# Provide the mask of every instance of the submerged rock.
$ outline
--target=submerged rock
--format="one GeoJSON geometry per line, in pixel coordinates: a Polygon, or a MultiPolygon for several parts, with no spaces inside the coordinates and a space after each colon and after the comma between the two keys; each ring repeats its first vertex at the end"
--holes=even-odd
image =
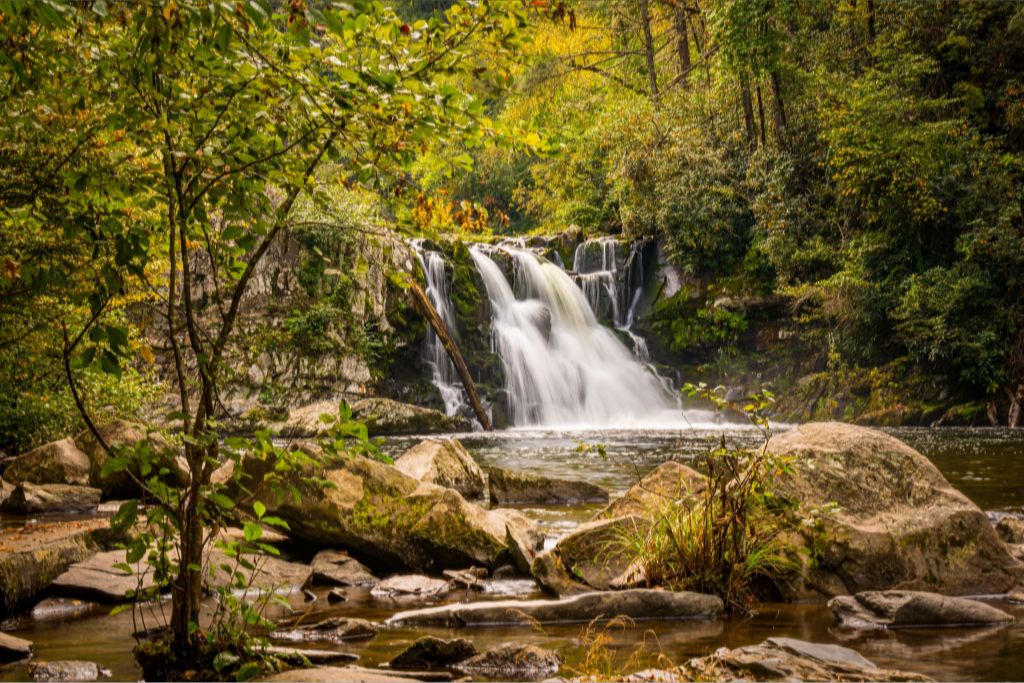
{"type": "Polygon", "coordinates": [[[365,423],[371,435],[401,435],[445,433],[471,430],[470,422],[461,416],[449,416],[440,411],[400,402],[385,398],[367,398],[353,402],[351,407],[354,418],[365,423]]]}
{"type": "Polygon", "coordinates": [[[25,515],[62,512],[67,513],[78,513],[94,511],[98,506],[102,493],[99,489],[83,486],[60,484],[34,484],[23,482],[16,486],[0,507],[1,512],[25,515]]]}
{"type": "Polygon", "coordinates": [[[407,450],[395,462],[395,468],[415,479],[440,486],[454,489],[468,499],[479,498],[484,494],[485,484],[483,471],[460,442],[454,439],[427,439],[407,450]]]}
{"type": "Polygon", "coordinates": [[[635,620],[654,619],[709,619],[719,616],[725,607],[719,597],[699,593],[641,589],[586,593],[558,600],[514,600],[447,605],[397,613],[385,622],[388,626],[443,626],[452,628],[506,624],[531,624],[588,622],[597,617],[625,616],[635,620]]]}
{"type": "Polygon", "coordinates": [[[471,674],[494,679],[513,680],[536,680],[545,678],[557,672],[563,660],[558,653],[531,645],[505,644],[468,659],[456,665],[457,669],[471,674]]]}
{"type": "Polygon", "coordinates": [[[80,486],[90,485],[91,462],[88,455],[78,448],[71,438],[61,440],[46,444],[11,460],[4,473],[5,480],[15,484],[25,482],[36,484],[62,484],[80,486]]]}
{"type": "Polygon", "coordinates": [[[29,669],[29,674],[32,679],[39,682],[48,681],[94,681],[112,676],[111,672],[93,662],[81,660],[61,660],[59,661],[41,661],[33,663],[29,669]]]}
{"type": "Polygon", "coordinates": [[[325,550],[318,553],[311,562],[312,576],[311,581],[313,585],[350,587],[357,586],[375,586],[380,581],[366,567],[343,551],[325,550]]]}
{"type": "Polygon", "coordinates": [[[438,668],[447,667],[470,658],[477,654],[476,648],[470,641],[463,639],[444,639],[431,636],[423,636],[392,659],[388,665],[393,669],[403,669],[408,670],[438,668]]]}
{"type": "Polygon", "coordinates": [[[31,641],[16,637],[0,631],[0,664],[26,659],[32,655],[32,649],[33,645],[31,641]]]}
{"type": "Polygon", "coordinates": [[[377,635],[377,627],[372,623],[362,619],[333,617],[314,624],[294,626],[290,628],[274,631],[270,637],[280,640],[297,641],[320,641],[339,642],[349,640],[360,640],[371,639],[377,635]]]}
{"type": "Polygon", "coordinates": [[[694,469],[674,461],[666,461],[645,476],[618,499],[614,501],[597,515],[595,519],[608,519],[632,515],[648,516],[657,513],[669,504],[698,494],[706,488],[706,478],[694,469]]]}
{"type": "Polygon", "coordinates": [[[858,629],[878,629],[904,627],[986,626],[1014,622],[1012,615],[980,601],[917,591],[860,592],[854,596],[838,596],[827,603],[843,627],[858,629]]]}
{"type": "Polygon", "coordinates": [[[304,666],[306,661],[312,664],[348,663],[358,661],[359,657],[353,653],[323,649],[302,649],[280,646],[270,646],[265,649],[269,653],[293,665],[304,666]]]}
{"type": "Polygon", "coordinates": [[[541,504],[607,503],[609,497],[608,492],[592,483],[551,478],[524,472],[494,467],[486,469],[490,501],[494,505],[541,504]]]}
{"type": "Polygon", "coordinates": [[[985,514],[959,491],[955,490],[928,459],[899,440],[877,430],[840,423],[807,423],[772,439],[768,447],[773,453],[792,456],[791,467],[775,479],[775,493],[806,508],[837,504],[835,511],[819,516],[821,526],[805,528],[806,545],[814,550],[816,566],[808,566],[806,587],[779,587],[789,597],[896,589],[926,589],[954,595],[1002,593],[1019,582],[1024,566],[1010,555],[985,514]]]}
{"type": "Polygon", "coordinates": [[[687,680],[718,681],[748,680],[767,681],[931,681],[928,677],[915,673],[880,668],[853,650],[836,645],[813,643],[790,638],[770,638],[760,644],[732,649],[721,648],[711,655],[691,660],[679,668],[687,680]]]}

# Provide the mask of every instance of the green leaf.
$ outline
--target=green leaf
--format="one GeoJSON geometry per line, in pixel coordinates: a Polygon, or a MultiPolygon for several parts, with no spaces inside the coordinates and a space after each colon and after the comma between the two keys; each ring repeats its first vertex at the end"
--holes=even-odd
{"type": "Polygon", "coordinates": [[[253,506],[253,509],[258,519],[262,518],[266,512],[266,507],[261,501],[256,501],[253,506]]]}
{"type": "Polygon", "coordinates": [[[244,537],[247,542],[251,542],[261,537],[262,535],[262,529],[256,522],[246,521],[243,527],[243,531],[244,537]]]}
{"type": "Polygon", "coordinates": [[[236,655],[228,651],[223,651],[216,655],[213,661],[213,668],[219,673],[230,667],[231,667],[238,663],[241,659],[236,655]]]}

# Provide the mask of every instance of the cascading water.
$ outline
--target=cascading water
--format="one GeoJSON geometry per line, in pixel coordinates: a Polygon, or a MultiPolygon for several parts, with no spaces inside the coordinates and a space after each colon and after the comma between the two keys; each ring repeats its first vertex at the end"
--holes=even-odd
{"type": "Polygon", "coordinates": [[[492,310],[492,342],[503,363],[512,423],[517,426],[619,426],[631,424],[679,423],[682,417],[677,399],[652,372],[638,362],[612,331],[599,323],[586,296],[565,271],[540,256],[520,248],[500,248],[513,260],[515,271],[515,291],[502,270],[480,244],[469,249],[485,285],[492,310]]]}
{"type": "MultiPolygon", "coordinates": [[[[468,404],[467,398],[456,368],[433,329],[428,324],[426,336],[423,343],[423,358],[431,370],[433,384],[438,388],[445,406],[446,415],[454,415],[461,413],[468,404]]],[[[451,303],[450,284],[446,270],[446,261],[440,253],[425,249],[421,241],[415,241],[410,244],[419,261],[426,279],[426,294],[453,336],[457,339],[458,331],[451,303]]]]}

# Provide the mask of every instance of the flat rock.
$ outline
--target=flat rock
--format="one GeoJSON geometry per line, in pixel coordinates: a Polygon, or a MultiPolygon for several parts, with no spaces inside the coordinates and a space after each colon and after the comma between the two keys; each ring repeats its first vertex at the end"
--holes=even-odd
{"type": "Polygon", "coordinates": [[[9,662],[18,661],[32,656],[32,642],[0,631],[0,664],[9,662]]]}
{"type": "Polygon", "coordinates": [[[1,512],[25,515],[48,513],[79,513],[95,511],[100,501],[102,493],[99,489],[83,486],[63,484],[35,484],[23,482],[16,486],[0,507],[1,512]]]}
{"type": "MultiPolygon", "coordinates": [[[[256,564],[258,570],[250,577],[246,572],[246,581],[250,589],[258,591],[294,591],[306,586],[310,581],[313,571],[310,565],[290,561],[271,555],[262,555],[256,564]]],[[[230,585],[232,581],[230,574],[224,569],[223,565],[234,566],[234,558],[230,558],[214,547],[210,552],[207,561],[208,565],[215,565],[216,572],[211,576],[207,573],[204,578],[207,589],[213,590],[230,585]]]]}
{"type": "Polygon", "coordinates": [[[78,448],[71,438],[48,443],[11,460],[4,473],[5,480],[15,484],[25,482],[37,484],[63,484],[85,486],[90,485],[91,462],[88,455],[78,448]]]}
{"type": "Polygon", "coordinates": [[[477,590],[483,590],[483,584],[482,577],[475,573],[467,570],[443,570],[443,576],[449,581],[451,586],[462,589],[477,590]]]}
{"type": "Polygon", "coordinates": [[[436,672],[416,672],[394,671],[351,666],[341,667],[332,667],[327,666],[305,669],[294,669],[276,674],[260,680],[287,683],[406,683],[417,680],[424,681],[449,681],[453,678],[450,673],[440,671],[436,672]]]}
{"type": "Polygon", "coordinates": [[[436,485],[454,489],[468,499],[482,498],[485,488],[485,479],[482,469],[457,439],[427,439],[407,450],[395,460],[395,467],[412,478],[436,485]]]}
{"type": "Polygon", "coordinates": [[[761,644],[731,649],[721,648],[711,655],[691,660],[676,670],[683,675],[683,680],[723,681],[744,680],[771,681],[931,681],[928,677],[915,673],[879,668],[853,650],[836,645],[813,643],[790,638],[770,638],[761,644]]]}
{"type": "Polygon", "coordinates": [[[355,662],[359,659],[358,655],[351,653],[332,650],[310,649],[299,649],[281,646],[269,646],[267,649],[268,653],[272,654],[290,663],[297,665],[303,665],[303,658],[313,664],[327,664],[355,662]]]}
{"type": "Polygon", "coordinates": [[[93,681],[111,677],[111,672],[93,662],[81,660],[59,660],[57,661],[41,661],[30,664],[29,675],[34,681],[93,681]]]}
{"type": "Polygon", "coordinates": [[[1001,610],[980,601],[917,591],[884,591],[880,592],[862,592],[852,596],[839,596],[829,601],[829,606],[843,627],[858,629],[876,629],[906,627],[984,626],[1011,623],[1015,618],[1001,610]]]}
{"type": "Polygon", "coordinates": [[[531,645],[505,644],[463,661],[455,666],[458,670],[474,675],[506,680],[538,680],[556,674],[562,663],[562,658],[558,653],[531,645]]]}
{"type": "Polygon", "coordinates": [[[375,586],[380,581],[366,567],[343,551],[331,550],[325,550],[318,553],[313,559],[311,564],[313,585],[350,587],[361,586],[375,586]]]}
{"type": "Polygon", "coordinates": [[[66,597],[105,603],[121,603],[131,600],[138,590],[146,591],[154,588],[153,575],[150,567],[144,563],[139,563],[137,567],[133,567],[137,573],[127,573],[114,565],[125,563],[125,550],[113,550],[95,554],[87,560],[73,564],[62,574],[53,581],[52,588],[54,594],[61,597],[66,597]]]}
{"type": "Polygon", "coordinates": [[[546,477],[524,472],[493,467],[486,470],[490,500],[493,505],[540,504],[556,505],[586,503],[606,503],[609,499],[608,492],[596,485],[586,482],[559,479],[546,477]]]}
{"type": "Polygon", "coordinates": [[[624,616],[635,620],[658,619],[708,619],[717,617],[723,610],[723,603],[718,597],[699,593],[641,589],[620,591],[590,592],[558,600],[511,600],[447,605],[397,613],[384,623],[391,626],[425,626],[470,627],[505,624],[564,623],[588,622],[599,616],[624,616]]]}
{"type": "Polygon", "coordinates": [[[380,582],[371,590],[371,594],[378,597],[427,596],[433,596],[448,592],[451,587],[449,580],[432,578],[422,575],[401,575],[391,577],[380,582]]]}
{"type": "Polygon", "coordinates": [[[595,519],[608,519],[633,515],[651,516],[657,513],[667,505],[697,495],[706,488],[706,478],[694,469],[674,461],[668,461],[661,464],[596,515],[595,519]]]}
{"type": "Polygon", "coordinates": [[[444,639],[431,636],[423,636],[392,659],[389,665],[392,669],[401,669],[410,670],[448,667],[476,655],[477,651],[472,642],[464,639],[444,639]]]}
{"type": "Polygon", "coordinates": [[[377,626],[370,622],[362,619],[335,617],[313,624],[296,626],[272,632],[271,637],[280,640],[312,642],[319,641],[339,642],[349,640],[360,640],[371,639],[377,635],[377,626]]]}

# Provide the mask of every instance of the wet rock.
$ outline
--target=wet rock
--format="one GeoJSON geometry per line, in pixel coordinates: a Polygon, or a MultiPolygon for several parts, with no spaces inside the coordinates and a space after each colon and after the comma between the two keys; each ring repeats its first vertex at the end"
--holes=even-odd
{"type": "Polygon", "coordinates": [[[431,636],[426,636],[420,638],[398,655],[392,659],[389,665],[392,669],[403,669],[408,670],[438,668],[444,668],[465,660],[476,655],[477,651],[475,647],[470,641],[463,639],[444,639],[431,636]]]}
{"type": "Polygon", "coordinates": [[[492,467],[486,469],[490,500],[493,505],[546,504],[606,503],[609,498],[607,491],[593,484],[586,482],[550,478],[524,472],[492,467]]]}
{"type": "Polygon", "coordinates": [[[444,570],[443,575],[449,581],[451,586],[462,589],[477,590],[482,590],[483,586],[482,577],[470,571],[450,570],[444,570]]]}
{"type": "Polygon", "coordinates": [[[853,650],[836,645],[814,643],[788,638],[770,638],[760,644],[733,649],[721,648],[711,655],[691,660],[679,668],[687,680],[719,681],[746,680],[769,681],[931,681],[928,677],[915,673],[879,668],[853,650]]]}
{"type": "Polygon", "coordinates": [[[78,513],[94,511],[98,506],[102,492],[98,489],[89,487],[63,484],[34,484],[23,482],[16,486],[0,507],[0,511],[7,513],[26,515],[61,512],[68,513],[78,513]]]}
{"type": "Polygon", "coordinates": [[[366,423],[370,434],[376,436],[446,433],[470,430],[471,426],[468,420],[460,416],[449,416],[442,412],[385,398],[365,398],[352,403],[351,408],[355,419],[366,423]]]}
{"type": "Polygon", "coordinates": [[[484,492],[485,484],[483,471],[458,440],[452,439],[427,439],[407,450],[395,462],[395,468],[415,479],[440,486],[454,489],[468,499],[481,498],[484,492]]]}
{"type": "Polygon", "coordinates": [[[652,522],[642,517],[631,516],[606,520],[598,520],[581,525],[574,531],[560,540],[553,550],[575,578],[592,587],[601,590],[619,587],[625,583],[624,578],[630,570],[633,558],[627,550],[629,537],[646,534],[652,522]]]}
{"type": "Polygon", "coordinates": [[[1004,542],[1011,544],[1024,544],[1024,520],[1017,517],[1009,516],[1005,516],[996,523],[995,527],[997,532],[1004,542]]]}
{"type": "Polygon", "coordinates": [[[57,598],[46,598],[35,605],[31,611],[31,618],[38,621],[47,620],[61,620],[71,618],[91,611],[96,605],[90,602],[75,599],[57,598]]]}
{"type": "MultiPolygon", "coordinates": [[[[144,448],[156,471],[165,467],[168,471],[166,481],[177,486],[184,486],[188,479],[187,465],[179,452],[159,432],[151,431],[145,425],[121,420],[116,420],[98,427],[98,431],[110,448],[144,448]]],[[[128,498],[138,496],[139,489],[133,477],[141,477],[137,461],[130,465],[128,471],[114,472],[104,475],[102,471],[108,456],[89,430],[84,430],[75,437],[75,445],[90,458],[90,485],[101,488],[106,496],[128,498]]]]}
{"type": "Polygon", "coordinates": [[[1008,593],[1007,597],[1008,601],[1012,604],[1024,604],[1024,590],[1016,590],[1008,593]]]}
{"type": "MultiPolygon", "coordinates": [[[[365,458],[357,457],[337,461],[328,469],[298,473],[285,485],[294,485],[301,495],[298,501],[289,495],[282,499],[275,495],[273,486],[261,484],[263,461],[246,462],[248,480],[270,512],[284,519],[289,524],[289,536],[321,546],[345,547],[353,556],[373,566],[418,571],[433,571],[477,565],[495,567],[511,560],[506,537],[505,518],[468,502],[456,491],[417,481],[391,466],[365,458]],[[309,482],[309,476],[325,478],[332,486],[328,488],[309,482]]],[[[303,443],[297,446],[316,454],[320,450],[315,444],[303,443]]]]}
{"type": "Polygon", "coordinates": [[[275,631],[271,634],[272,638],[280,640],[312,642],[319,641],[339,642],[349,640],[360,640],[371,639],[377,635],[377,627],[372,623],[362,619],[337,617],[324,620],[315,624],[295,626],[290,628],[275,631]]]}
{"type": "Polygon", "coordinates": [[[352,666],[340,667],[331,667],[325,666],[306,669],[294,669],[276,674],[260,680],[267,681],[305,683],[407,683],[411,681],[451,681],[454,677],[446,671],[420,672],[393,671],[352,666]]]}
{"type": "Polygon", "coordinates": [[[307,660],[311,664],[321,664],[344,663],[358,661],[358,655],[352,653],[333,650],[319,649],[301,649],[279,646],[268,646],[267,652],[293,665],[303,666],[307,660]]]}
{"type": "Polygon", "coordinates": [[[1009,623],[1015,620],[1012,616],[990,605],[974,600],[916,591],[861,592],[853,596],[834,597],[828,604],[842,627],[858,629],[877,629],[907,627],[984,626],[1009,623]]]}
{"type": "Polygon", "coordinates": [[[960,492],[954,489],[929,460],[899,440],[877,430],[840,423],[813,423],[800,426],[772,439],[768,448],[776,454],[792,456],[792,468],[775,479],[775,491],[781,498],[800,503],[803,509],[835,503],[839,509],[821,516],[821,529],[805,529],[807,547],[814,547],[817,567],[809,567],[806,587],[780,586],[786,597],[806,597],[816,594],[856,593],[864,590],[925,589],[952,595],[1002,593],[1019,582],[1024,566],[1010,555],[984,513],[960,492]]]}
{"type": "Polygon", "coordinates": [[[552,675],[557,672],[563,660],[558,653],[530,645],[505,644],[472,657],[456,665],[457,669],[476,676],[508,680],[538,680],[552,675]]]}
{"type": "Polygon", "coordinates": [[[706,478],[694,469],[674,461],[666,461],[653,470],[598,514],[594,519],[608,519],[633,515],[648,516],[661,510],[670,503],[698,494],[706,488],[706,478]]]}
{"type": "Polygon", "coordinates": [[[543,548],[545,538],[534,522],[517,510],[504,509],[490,511],[490,516],[504,523],[506,544],[513,564],[524,574],[529,574],[538,550],[543,548]]]}
{"type": "Polygon", "coordinates": [[[93,681],[111,677],[111,672],[93,662],[81,660],[61,660],[59,661],[41,661],[33,663],[29,669],[29,676],[35,681],[41,682],[46,681],[93,681]]]}
{"type": "Polygon", "coordinates": [[[325,550],[318,553],[312,560],[311,567],[313,573],[311,581],[315,585],[350,587],[359,586],[374,586],[380,581],[363,565],[343,551],[325,550]]]}
{"type": "Polygon", "coordinates": [[[144,563],[138,564],[137,573],[128,573],[115,565],[125,563],[126,555],[125,550],[113,550],[95,554],[87,560],[73,564],[62,574],[53,581],[52,588],[54,594],[58,596],[114,604],[130,601],[139,591],[147,591],[154,588],[153,574],[150,567],[144,563]]]}
{"type": "Polygon", "coordinates": [[[514,565],[510,564],[499,566],[494,570],[491,575],[493,579],[500,580],[513,579],[520,576],[524,573],[514,565]]]}
{"type": "Polygon", "coordinates": [[[327,600],[328,604],[339,604],[348,600],[348,598],[345,592],[336,588],[329,591],[327,595],[327,600]]]}
{"type": "Polygon", "coordinates": [[[553,549],[538,554],[531,566],[532,575],[544,591],[559,597],[569,596],[592,592],[591,587],[579,581],[568,572],[558,554],[553,549]]]}
{"type": "Polygon", "coordinates": [[[504,624],[520,624],[576,622],[588,622],[598,616],[624,616],[635,620],[658,619],[714,618],[723,612],[723,603],[718,597],[696,593],[641,589],[586,593],[557,600],[514,600],[447,605],[397,613],[385,622],[392,626],[434,626],[459,627],[504,624]]]}
{"type": "Polygon", "coordinates": [[[32,642],[6,633],[0,632],[0,664],[21,660],[32,656],[32,642]]]}
{"type": "Polygon", "coordinates": [[[61,440],[46,444],[13,459],[4,472],[4,480],[15,484],[25,482],[36,484],[63,484],[81,486],[87,486],[90,482],[91,463],[88,455],[78,448],[71,438],[61,440]]]}
{"type": "Polygon", "coordinates": [[[371,590],[371,594],[378,597],[427,596],[433,596],[448,592],[451,586],[447,580],[433,578],[422,575],[402,575],[391,577],[380,582],[371,590]]]}

